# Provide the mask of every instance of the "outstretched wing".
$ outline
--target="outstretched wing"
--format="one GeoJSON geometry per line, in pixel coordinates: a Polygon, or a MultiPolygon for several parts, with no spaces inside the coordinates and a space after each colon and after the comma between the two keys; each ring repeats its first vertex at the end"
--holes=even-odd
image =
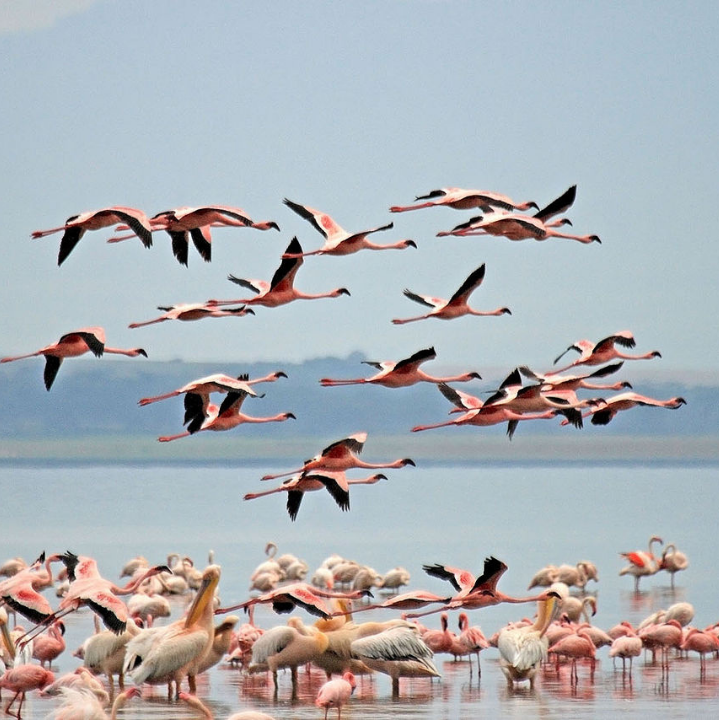
{"type": "Polygon", "coordinates": [[[573,185],[564,193],[546,206],[535,213],[534,217],[544,222],[551,217],[567,210],[573,203],[576,197],[576,185],[573,185]]]}
{"type": "Polygon", "coordinates": [[[485,263],[472,272],[456,292],[450,297],[449,303],[458,301],[460,298],[469,296],[483,281],[485,274],[485,263]]]}

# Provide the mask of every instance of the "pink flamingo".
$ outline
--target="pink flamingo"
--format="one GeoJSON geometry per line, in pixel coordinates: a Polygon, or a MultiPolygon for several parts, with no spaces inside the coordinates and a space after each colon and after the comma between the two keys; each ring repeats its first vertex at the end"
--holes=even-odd
{"type": "Polygon", "coordinates": [[[390,207],[390,212],[395,213],[410,211],[429,207],[444,206],[462,210],[477,208],[489,209],[498,208],[505,210],[527,210],[531,208],[540,209],[534,201],[521,202],[517,203],[505,195],[489,191],[448,187],[433,190],[424,195],[415,197],[415,201],[426,200],[428,201],[417,205],[390,207]]]}
{"type": "Polygon", "coordinates": [[[652,550],[653,543],[663,543],[663,540],[657,536],[650,536],[647,551],[641,551],[621,552],[620,555],[624,558],[629,561],[629,565],[619,571],[620,576],[627,574],[633,575],[635,579],[635,592],[639,592],[639,581],[642,576],[652,575],[657,573],[659,569],[659,563],[652,550]]]}
{"type": "Polygon", "coordinates": [[[653,654],[659,649],[662,655],[662,669],[663,673],[667,673],[669,669],[668,649],[671,647],[679,648],[683,639],[683,634],[682,627],[677,620],[672,619],[665,623],[658,623],[647,626],[639,630],[638,635],[641,639],[645,647],[651,650],[653,654]]]}
{"type": "Polygon", "coordinates": [[[560,373],[579,365],[600,365],[616,359],[631,360],[649,359],[662,356],[659,351],[652,351],[647,353],[636,355],[624,353],[615,346],[633,348],[636,344],[633,334],[629,330],[624,330],[604,338],[596,343],[586,340],[580,340],[571,345],[554,360],[554,365],[569,351],[574,350],[580,353],[580,357],[556,372],[560,373]]]}
{"type": "Polygon", "coordinates": [[[326,489],[341,510],[346,511],[350,509],[349,485],[374,484],[383,479],[388,479],[385,475],[380,473],[359,479],[348,479],[343,471],[336,472],[330,471],[308,471],[293,476],[284,481],[279,487],[270,490],[245,494],[243,500],[250,500],[281,492],[287,492],[287,511],[292,521],[296,520],[304,494],[308,492],[326,489]]]}
{"type": "MultiPolygon", "coordinates": [[[[202,702],[198,697],[190,693],[180,692],[178,698],[199,712],[207,720],[214,720],[214,715],[209,707],[202,702]]],[[[268,714],[256,711],[245,711],[233,714],[226,720],[274,720],[274,718],[268,714]]]]}
{"type": "Polygon", "coordinates": [[[556,416],[556,410],[549,410],[539,413],[520,413],[501,406],[486,406],[482,400],[471,395],[457,390],[444,383],[437,384],[439,391],[456,406],[456,410],[450,412],[463,411],[462,414],[444,422],[414,426],[410,431],[417,432],[449,426],[471,426],[486,427],[505,422],[508,423],[507,434],[511,441],[517,426],[517,422],[525,420],[548,419],[556,416]]]}
{"type": "Polygon", "coordinates": [[[677,409],[682,405],[686,404],[686,400],[681,397],[673,397],[666,400],[661,400],[631,392],[625,392],[609,398],[601,404],[585,413],[584,417],[591,416],[591,422],[595,425],[606,425],[615,417],[618,412],[631,409],[638,406],[656,407],[672,409],[677,409]]]}
{"type": "Polygon", "coordinates": [[[239,300],[210,300],[209,303],[219,305],[242,303],[248,305],[254,304],[269,307],[277,307],[301,299],[308,300],[338,297],[351,294],[346,288],[337,288],[327,292],[314,294],[305,293],[293,287],[297,272],[303,263],[302,250],[300,243],[295,236],[288,246],[281,262],[270,282],[252,279],[248,280],[229,275],[228,280],[248,289],[255,293],[255,297],[239,300]]]}
{"type": "Polygon", "coordinates": [[[86,212],[69,217],[64,225],[55,228],[33,232],[32,237],[37,238],[46,236],[60,231],[64,231],[60,246],[58,257],[58,265],[62,264],[72,251],[87,230],[96,230],[124,223],[139,237],[144,246],[148,248],[152,246],[152,228],[148,219],[144,212],[134,208],[119,206],[113,206],[106,208],[86,212]]]}
{"type": "Polygon", "coordinates": [[[266,475],[261,478],[263,481],[300,473],[304,473],[310,470],[337,471],[344,471],[355,468],[373,469],[394,468],[400,468],[409,465],[414,467],[415,463],[410,457],[382,463],[370,463],[362,460],[357,456],[362,452],[367,439],[367,432],[360,432],[333,442],[312,458],[304,462],[302,467],[294,470],[272,475],[266,475]]]}
{"type": "Polygon", "coordinates": [[[214,614],[222,614],[240,609],[247,609],[256,604],[271,604],[276,613],[290,613],[297,607],[302,607],[309,613],[327,620],[332,617],[332,613],[327,607],[322,598],[332,598],[355,599],[372,596],[368,590],[361,590],[344,593],[336,593],[319,589],[311,586],[306,583],[294,583],[267,592],[242,603],[229,607],[216,609],[214,614]]]}
{"type": "Polygon", "coordinates": [[[380,372],[369,378],[338,380],[323,378],[319,382],[324,386],[333,386],[363,384],[375,384],[390,388],[408,387],[418,382],[444,383],[453,382],[465,382],[474,379],[482,379],[478,372],[471,372],[449,377],[433,377],[419,369],[420,364],[437,357],[434,347],[418,351],[407,358],[397,361],[362,361],[363,363],[377,368],[380,372]]]}
{"type": "Polygon", "coordinates": [[[56,621],[49,626],[46,632],[36,637],[33,643],[32,657],[40,661],[41,667],[45,667],[46,662],[49,670],[53,661],[65,650],[66,644],[63,637],[65,630],[64,624],[60,621],[56,621]]]}
{"type": "Polygon", "coordinates": [[[430,629],[422,633],[422,639],[434,654],[441,653],[448,653],[452,650],[456,636],[453,632],[449,630],[448,621],[448,613],[444,610],[440,615],[440,619],[441,629],[430,629]]]}
{"type": "Polygon", "coordinates": [[[70,582],[68,590],[55,612],[45,618],[21,638],[24,645],[51,623],[84,606],[90,607],[102,620],[107,628],[119,635],[125,631],[128,618],[127,606],[116,596],[130,594],[147,578],[163,572],[171,572],[165,565],[151,567],[121,588],[100,575],[95,559],[85,556],[78,556],[68,551],[60,557],[66,566],[70,582]]]}
{"type": "Polygon", "coordinates": [[[486,649],[490,647],[489,643],[484,634],[479,626],[470,626],[468,614],[463,612],[458,615],[458,621],[460,633],[458,637],[458,645],[459,649],[463,648],[468,656],[470,665],[470,677],[472,672],[471,654],[475,654],[477,661],[477,675],[481,677],[480,654],[481,650],[486,649]]]}
{"type": "Polygon", "coordinates": [[[379,609],[414,610],[422,608],[429,604],[436,603],[441,603],[445,605],[453,598],[438,595],[422,590],[416,590],[391,597],[381,603],[373,605],[366,605],[362,607],[350,610],[345,610],[334,612],[332,616],[347,615],[352,615],[356,613],[379,609]]]}
{"type": "Polygon", "coordinates": [[[128,327],[132,329],[162,322],[169,320],[193,321],[211,317],[222,317],[231,316],[240,317],[250,314],[254,315],[254,311],[250,308],[243,307],[222,309],[210,303],[182,303],[170,306],[158,306],[158,309],[164,311],[163,315],[151,320],[129,324],[128,327]]]}
{"type": "MultiPolygon", "coordinates": [[[[162,436],[157,439],[161,442],[168,442],[194,434],[201,431],[225,431],[246,423],[257,423],[280,422],[296,418],[293,413],[285,412],[267,417],[257,417],[246,415],[240,411],[244,400],[247,396],[247,392],[241,390],[229,392],[220,406],[210,403],[205,404],[202,397],[202,406],[191,401],[190,407],[186,404],[185,422],[188,428],[185,432],[169,436],[162,436]]],[[[199,397],[190,395],[186,397],[199,397]]]]}
{"type": "Polygon", "coordinates": [[[468,305],[469,296],[482,284],[485,273],[485,263],[472,272],[460,287],[448,300],[414,293],[406,288],[403,292],[405,296],[414,301],[432,308],[430,312],[420,316],[402,319],[393,319],[392,324],[404,324],[429,318],[435,318],[448,320],[457,318],[465,315],[486,316],[496,316],[504,314],[512,314],[508,307],[502,307],[489,311],[481,311],[473,309],[468,305]]]}
{"type": "Polygon", "coordinates": [[[363,249],[375,250],[396,249],[404,249],[408,247],[417,247],[413,240],[406,239],[385,245],[376,244],[366,239],[369,234],[390,229],[394,227],[392,223],[357,233],[350,234],[340,226],[328,214],[286,199],[283,202],[291,209],[312,224],[325,238],[325,244],[319,249],[311,252],[286,254],[282,257],[294,257],[323,254],[332,255],[348,255],[363,249]]]}
{"type": "Polygon", "coordinates": [[[4,363],[43,355],[45,359],[44,381],[47,391],[51,388],[63,359],[80,356],[90,351],[97,357],[101,357],[104,353],[119,354],[131,357],[136,357],[140,355],[147,357],[147,353],[143,348],[123,349],[105,346],[105,333],[102,327],[93,326],[79,329],[63,335],[57,342],[42,348],[32,353],[16,356],[10,356],[0,359],[0,363],[4,363]]]}
{"type": "MultiPolygon", "coordinates": [[[[158,213],[149,220],[152,231],[165,230],[171,238],[173,254],[180,264],[188,266],[189,235],[203,260],[210,263],[212,247],[211,227],[249,227],[261,230],[280,229],[276,222],[271,221],[253,222],[242,208],[220,205],[210,205],[199,207],[182,207],[158,213]]],[[[114,243],[129,239],[132,235],[111,237],[107,242],[114,243]]],[[[120,225],[119,230],[129,229],[120,225]]]]}
{"type": "Polygon", "coordinates": [[[698,652],[700,659],[700,676],[706,675],[706,654],[719,652],[719,638],[711,632],[704,631],[697,628],[691,628],[679,645],[680,650],[698,652]]]}
{"type": "Polygon", "coordinates": [[[642,640],[636,634],[633,630],[629,630],[626,635],[621,635],[615,638],[612,643],[609,652],[609,657],[615,658],[619,656],[622,660],[622,669],[625,670],[626,666],[626,660],[629,659],[629,671],[631,674],[633,658],[640,656],[643,648],[642,640]]]}
{"type": "Polygon", "coordinates": [[[55,678],[52,672],[37,665],[29,664],[22,664],[5,671],[0,678],[0,687],[15,693],[5,708],[5,713],[20,719],[22,707],[27,691],[42,689],[53,682],[55,678]],[[15,713],[11,713],[11,708],[19,696],[20,700],[15,713]]]}
{"type": "Polygon", "coordinates": [[[624,380],[613,383],[595,383],[593,379],[606,377],[618,371],[623,366],[623,362],[613,364],[602,367],[592,372],[581,375],[563,375],[559,372],[542,374],[536,373],[526,366],[518,367],[521,374],[548,389],[560,391],[564,390],[591,389],[604,389],[613,390],[632,389],[632,385],[624,380]]]}
{"type": "Polygon", "coordinates": [[[591,676],[593,681],[594,672],[596,664],[596,648],[589,634],[584,629],[579,629],[577,632],[562,638],[553,645],[548,648],[548,652],[558,655],[562,655],[571,659],[572,667],[571,680],[572,684],[578,683],[577,659],[589,659],[591,662],[591,676]]]}
{"type": "Polygon", "coordinates": [[[248,375],[244,374],[234,377],[219,373],[197,379],[171,392],[152,397],[144,398],[138,401],[139,405],[143,406],[183,394],[192,394],[200,396],[209,396],[211,392],[225,393],[241,390],[252,396],[258,396],[250,386],[266,382],[274,382],[280,378],[288,378],[284,371],[277,371],[260,378],[250,379],[248,375]]]}
{"type": "Polygon", "coordinates": [[[348,702],[356,687],[356,682],[354,674],[348,671],[343,674],[342,678],[333,679],[325,683],[320,689],[316,698],[315,703],[317,707],[325,709],[324,720],[327,720],[329,709],[331,707],[336,707],[338,712],[337,716],[338,720],[341,720],[341,708],[348,702]]]}
{"type": "Polygon", "coordinates": [[[52,610],[47,600],[39,591],[52,585],[51,563],[61,560],[61,556],[57,554],[48,556],[46,560],[44,551],[33,564],[0,583],[0,600],[13,610],[35,623],[41,622],[51,614],[52,610]]]}
{"type": "Polygon", "coordinates": [[[89,692],[73,688],[65,691],[63,702],[53,716],[53,720],[75,720],[79,718],[92,718],[96,720],[116,720],[118,712],[131,698],[140,696],[141,692],[138,688],[133,687],[118,694],[112,705],[109,717],[104,710],[102,704],[96,696],[89,692]]]}

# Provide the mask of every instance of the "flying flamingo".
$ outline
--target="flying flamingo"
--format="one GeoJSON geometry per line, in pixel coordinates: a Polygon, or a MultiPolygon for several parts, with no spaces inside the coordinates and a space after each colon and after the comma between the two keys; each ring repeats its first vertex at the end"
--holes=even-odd
{"type": "Polygon", "coordinates": [[[331,707],[337,707],[337,719],[341,720],[341,708],[348,702],[356,687],[356,682],[354,674],[348,671],[343,674],[342,678],[330,680],[320,687],[314,704],[318,707],[325,709],[324,720],[327,720],[329,709],[331,707]]]}
{"type": "MultiPolygon", "coordinates": [[[[240,411],[244,400],[247,396],[247,392],[240,390],[229,392],[220,406],[210,403],[205,406],[196,405],[193,401],[196,395],[186,395],[186,409],[185,422],[188,428],[185,432],[169,436],[162,436],[157,439],[161,442],[168,442],[194,434],[201,431],[226,431],[245,423],[254,423],[281,422],[290,419],[296,419],[294,413],[286,412],[267,417],[257,417],[246,415],[240,411]]],[[[204,400],[200,398],[200,404],[204,400]]]]}
{"type": "Polygon", "coordinates": [[[229,607],[216,609],[214,614],[221,614],[241,609],[247,609],[256,604],[271,604],[275,613],[290,613],[297,607],[302,607],[309,613],[327,620],[331,618],[331,612],[327,607],[322,598],[332,598],[355,599],[372,596],[371,592],[364,590],[353,591],[346,593],[336,593],[319,589],[311,586],[306,583],[293,583],[260,595],[242,603],[229,607]]]}
{"type": "Polygon", "coordinates": [[[548,647],[548,642],[545,636],[547,630],[551,622],[558,597],[556,593],[550,591],[547,598],[538,602],[538,610],[537,619],[533,625],[512,628],[501,631],[498,637],[497,646],[500,653],[500,666],[507,679],[508,684],[511,689],[515,683],[529,680],[531,689],[534,685],[534,679],[541,662],[546,658],[548,647]]]}
{"type": "Polygon", "coordinates": [[[649,539],[647,551],[643,551],[621,552],[620,555],[624,558],[629,561],[629,565],[620,570],[619,575],[632,574],[635,579],[635,592],[639,593],[639,581],[642,576],[652,575],[659,571],[659,562],[653,553],[652,546],[656,543],[663,543],[662,537],[652,536],[649,539]]]}
{"type": "Polygon", "coordinates": [[[661,400],[631,392],[625,392],[608,398],[602,403],[585,413],[584,417],[591,416],[591,422],[595,425],[607,425],[616,415],[620,411],[628,410],[638,406],[656,407],[672,409],[677,409],[682,405],[686,404],[686,400],[681,397],[673,397],[666,400],[661,400]]]}
{"type": "MultiPolygon", "coordinates": [[[[220,205],[210,205],[198,207],[182,207],[158,213],[149,220],[152,231],[165,230],[171,238],[173,254],[180,264],[188,266],[189,235],[202,258],[207,262],[211,261],[212,241],[210,227],[249,227],[261,230],[280,229],[276,222],[271,221],[253,222],[242,208],[220,205]]],[[[109,243],[119,242],[134,237],[131,235],[111,237],[109,243]]],[[[119,230],[129,229],[120,225],[119,230]]]]}
{"type": "Polygon", "coordinates": [[[194,394],[200,396],[208,396],[211,392],[225,393],[241,390],[252,396],[258,396],[250,386],[266,382],[274,382],[280,378],[287,378],[287,374],[282,371],[277,371],[260,378],[250,379],[248,375],[244,374],[234,377],[219,373],[203,377],[190,382],[174,391],[160,395],[141,399],[137,403],[142,406],[184,394],[194,394]]]}
{"type": "Polygon", "coordinates": [[[396,249],[404,249],[408,247],[417,247],[413,240],[406,239],[390,244],[382,245],[371,242],[366,238],[369,234],[390,229],[394,227],[392,223],[357,233],[351,234],[346,231],[340,226],[327,214],[304,205],[285,199],[284,203],[291,209],[312,224],[325,238],[325,244],[319,249],[311,252],[286,254],[282,257],[296,257],[321,254],[332,255],[349,255],[363,249],[375,250],[396,249]]]}
{"type": "Polygon", "coordinates": [[[383,479],[387,479],[385,475],[378,473],[365,478],[357,479],[348,479],[343,471],[338,472],[326,471],[308,471],[293,476],[284,481],[279,487],[270,490],[245,494],[244,500],[249,500],[281,492],[287,492],[287,510],[292,522],[296,519],[305,492],[326,489],[341,510],[346,511],[350,509],[349,485],[374,484],[383,479]]]}
{"type": "Polygon", "coordinates": [[[521,202],[517,203],[505,195],[490,191],[447,187],[433,190],[423,196],[416,196],[415,201],[426,200],[427,202],[415,205],[390,207],[390,212],[395,213],[410,211],[429,207],[444,206],[460,210],[479,208],[490,210],[495,207],[504,210],[527,210],[531,208],[539,210],[538,206],[534,201],[521,202]]]}
{"type": "Polygon", "coordinates": [[[501,406],[486,406],[481,399],[464,392],[459,391],[444,383],[437,384],[439,391],[456,406],[456,411],[463,413],[447,421],[437,423],[414,426],[410,431],[417,432],[449,426],[459,426],[463,425],[485,427],[501,423],[508,422],[507,433],[511,441],[518,422],[524,420],[547,419],[556,417],[556,410],[549,410],[539,413],[520,413],[501,406]]]}
{"type": "Polygon", "coordinates": [[[37,665],[29,664],[21,664],[6,671],[0,678],[0,687],[15,693],[6,706],[4,712],[9,715],[13,715],[20,720],[22,707],[27,691],[42,689],[53,682],[55,678],[52,672],[37,665]],[[20,700],[15,713],[11,713],[11,708],[19,696],[20,700]]]}
{"type": "Polygon", "coordinates": [[[254,304],[269,307],[277,307],[301,299],[307,300],[338,297],[351,294],[346,288],[337,288],[327,292],[314,294],[305,293],[293,287],[297,272],[303,263],[302,250],[300,243],[295,236],[288,246],[281,262],[270,282],[252,279],[248,280],[229,275],[227,279],[254,292],[255,296],[240,300],[211,300],[207,302],[216,305],[223,305],[240,303],[248,305],[254,304]]]}
{"type": "Polygon", "coordinates": [[[550,389],[559,391],[566,390],[576,390],[580,388],[589,389],[604,389],[613,390],[632,389],[631,383],[624,381],[618,381],[614,383],[597,383],[592,380],[596,378],[603,378],[616,372],[623,366],[623,362],[613,364],[598,368],[593,372],[580,375],[564,375],[558,372],[542,374],[536,373],[526,366],[520,366],[519,370],[525,377],[550,389]]]}
{"type": "Polygon", "coordinates": [[[363,363],[376,368],[380,371],[370,378],[339,380],[324,378],[320,380],[322,386],[332,386],[362,384],[375,384],[390,388],[406,387],[419,382],[443,383],[454,382],[465,382],[474,379],[482,379],[478,372],[471,372],[449,377],[436,377],[428,375],[419,369],[420,364],[437,357],[433,346],[419,351],[407,358],[397,361],[362,361],[363,363]]]}
{"type": "Polygon", "coordinates": [[[124,223],[139,237],[144,246],[148,248],[152,246],[152,228],[148,219],[144,212],[133,208],[120,206],[114,206],[93,211],[86,212],[69,217],[64,225],[55,228],[33,232],[32,237],[37,238],[46,236],[60,231],[64,231],[60,246],[58,257],[58,265],[62,264],[72,251],[87,230],[96,230],[124,223]]]}
{"type": "Polygon", "coordinates": [[[56,611],[42,620],[36,627],[23,636],[23,646],[31,639],[51,623],[84,606],[90,607],[102,620],[107,628],[118,634],[124,632],[128,618],[126,605],[116,596],[130,594],[147,578],[170,570],[167,566],[161,565],[152,567],[136,577],[123,587],[119,587],[99,574],[96,561],[91,557],[79,556],[67,551],[61,557],[67,568],[70,581],[68,591],[62,599],[56,611]]]}
{"type": "Polygon", "coordinates": [[[147,353],[143,348],[124,349],[108,347],[105,344],[105,333],[103,327],[87,327],[64,334],[57,342],[42,348],[32,353],[16,356],[10,356],[0,359],[0,363],[4,363],[41,355],[45,357],[44,381],[47,391],[51,388],[63,359],[82,355],[89,351],[97,357],[101,357],[104,353],[119,354],[131,357],[136,357],[140,355],[147,357],[147,353]]]}
{"type": "Polygon", "coordinates": [[[580,353],[580,357],[555,373],[560,373],[579,365],[600,365],[616,359],[631,360],[649,359],[662,356],[659,351],[652,351],[647,353],[636,355],[624,353],[615,346],[628,348],[633,348],[636,344],[633,334],[625,329],[594,343],[586,339],[578,341],[571,345],[554,360],[554,365],[569,351],[574,350],[580,353]]]}
{"type": "Polygon", "coordinates": [[[441,596],[422,590],[417,590],[393,596],[378,604],[372,605],[366,605],[362,607],[349,610],[342,610],[333,613],[333,616],[346,615],[352,615],[356,613],[379,609],[410,610],[420,609],[429,604],[436,603],[441,603],[444,605],[451,601],[452,597],[441,596]]]}
{"type": "Polygon", "coordinates": [[[468,304],[469,297],[482,283],[485,273],[485,263],[472,272],[460,287],[448,300],[424,295],[417,294],[407,289],[402,292],[405,296],[414,301],[432,308],[430,312],[420,316],[402,319],[393,319],[392,324],[403,324],[429,318],[435,318],[449,320],[466,315],[485,316],[496,316],[504,314],[512,314],[508,307],[502,307],[489,311],[481,311],[470,308],[468,304]]]}
{"type": "Polygon", "coordinates": [[[132,329],[162,322],[169,320],[192,321],[210,317],[219,317],[232,316],[241,317],[248,314],[254,314],[253,310],[244,306],[236,308],[232,308],[222,309],[210,303],[182,303],[177,305],[167,306],[158,306],[158,309],[164,311],[163,315],[151,320],[129,324],[128,327],[132,329]]]}
{"type": "Polygon", "coordinates": [[[266,475],[260,478],[264,481],[313,470],[334,471],[343,471],[355,468],[373,469],[400,468],[408,465],[415,466],[414,460],[407,458],[399,459],[383,463],[370,463],[362,460],[357,456],[362,452],[367,439],[367,432],[360,432],[333,442],[312,458],[304,462],[302,467],[291,471],[270,475],[266,475]]]}

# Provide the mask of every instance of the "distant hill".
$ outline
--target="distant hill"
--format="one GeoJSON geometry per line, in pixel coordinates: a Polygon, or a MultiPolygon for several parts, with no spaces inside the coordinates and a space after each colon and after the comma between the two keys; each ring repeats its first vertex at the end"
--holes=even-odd
{"type": "MultiPolygon", "coordinates": [[[[219,371],[235,376],[246,371],[253,378],[282,369],[289,378],[257,387],[266,397],[247,399],[243,408],[249,415],[269,415],[284,411],[293,411],[298,420],[268,425],[244,425],[229,433],[201,433],[219,438],[205,441],[203,447],[217,447],[220,436],[267,444],[314,437],[321,443],[361,430],[377,436],[406,436],[411,444],[428,443],[436,446],[462,438],[462,442],[488,438],[505,443],[504,427],[482,428],[449,428],[417,434],[408,433],[414,424],[439,422],[446,418],[450,406],[433,385],[421,384],[401,390],[370,386],[322,388],[317,381],[322,377],[368,377],[374,370],[359,363],[366,358],[356,353],[346,359],[327,357],[297,364],[156,362],[143,360],[79,359],[64,363],[50,393],[45,390],[42,380],[43,363],[41,359],[4,365],[0,370],[0,402],[3,409],[0,436],[3,456],[13,455],[13,444],[112,439],[125,437],[144,438],[151,444],[158,435],[179,432],[182,428],[182,398],[173,398],[144,407],[137,406],[137,399],[170,391],[196,378],[219,371]]],[[[719,386],[648,380],[638,383],[631,377],[637,392],[661,398],[683,395],[688,404],[675,411],[641,407],[618,415],[607,427],[595,427],[588,423],[582,431],[560,426],[556,420],[520,424],[513,445],[523,438],[555,437],[572,444],[581,434],[583,443],[598,435],[604,444],[611,438],[666,438],[683,439],[719,436],[719,386]]],[[[498,376],[461,385],[465,390],[481,396],[503,379],[498,376]]],[[[179,448],[181,457],[202,446],[196,444],[199,437],[167,444],[176,447],[191,444],[191,450],[179,448]]],[[[163,451],[163,457],[171,456],[171,450],[163,451]]],[[[310,449],[315,453],[322,445],[310,449]]]]}

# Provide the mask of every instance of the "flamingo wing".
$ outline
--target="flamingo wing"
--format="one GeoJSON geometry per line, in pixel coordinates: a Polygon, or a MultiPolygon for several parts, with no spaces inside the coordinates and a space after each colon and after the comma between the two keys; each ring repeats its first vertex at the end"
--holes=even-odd
{"type": "Polygon", "coordinates": [[[48,355],[45,358],[44,379],[44,383],[48,391],[50,390],[61,365],[62,361],[62,358],[56,356],[48,355]]]}
{"type": "Polygon", "coordinates": [[[605,338],[596,343],[594,347],[594,352],[605,352],[611,349],[616,344],[626,348],[631,348],[635,347],[636,343],[631,333],[627,332],[612,335],[605,338]]]}
{"type": "Polygon", "coordinates": [[[467,571],[437,564],[432,565],[423,565],[422,567],[425,572],[431,576],[436,577],[449,582],[455,589],[458,592],[467,587],[471,587],[474,583],[475,579],[473,575],[467,571]]]}
{"type": "Polygon", "coordinates": [[[361,454],[367,437],[367,433],[358,433],[332,443],[322,450],[320,455],[325,458],[329,457],[334,458],[344,457],[349,453],[361,454]]]}
{"type": "Polygon", "coordinates": [[[491,555],[490,557],[485,559],[482,575],[477,578],[472,588],[472,592],[482,589],[486,589],[495,591],[498,580],[507,569],[506,564],[491,555]]]}
{"type": "Polygon", "coordinates": [[[576,197],[576,185],[573,185],[560,196],[543,208],[537,211],[533,216],[543,222],[552,217],[567,210],[573,203],[576,197]]]}
{"type": "Polygon", "coordinates": [[[242,390],[234,390],[227,393],[227,394],[220,406],[218,413],[218,417],[231,410],[238,411],[248,393],[242,390]]]}
{"type": "Polygon", "coordinates": [[[449,188],[445,188],[443,189],[439,189],[433,190],[428,193],[424,195],[415,197],[415,201],[438,198],[443,197],[448,194],[449,188]]]}
{"type": "Polygon", "coordinates": [[[103,356],[104,350],[104,333],[94,332],[90,330],[78,330],[64,335],[59,339],[59,343],[75,342],[79,339],[83,341],[91,352],[97,357],[103,356]]]}
{"type": "Polygon", "coordinates": [[[308,221],[328,240],[331,236],[337,236],[345,233],[345,231],[328,215],[285,198],[283,201],[290,209],[308,221]]]}
{"type": "Polygon", "coordinates": [[[475,289],[481,285],[485,275],[485,263],[472,272],[456,292],[451,297],[448,304],[453,302],[457,302],[463,298],[466,299],[475,289]]]}
{"type": "Polygon", "coordinates": [[[259,294],[268,292],[270,288],[270,284],[261,280],[248,279],[240,278],[230,274],[227,279],[232,282],[252,291],[254,294],[259,294]]]}
{"type": "Polygon", "coordinates": [[[146,248],[152,247],[152,233],[145,214],[140,211],[132,210],[128,208],[122,209],[114,207],[109,210],[113,214],[129,227],[140,239],[146,248]]]}
{"type": "Polygon", "coordinates": [[[185,230],[173,230],[167,229],[166,231],[170,237],[173,254],[180,264],[187,266],[188,264],[188,248],[189,244],[188,239],[188,232],[185,230]]]}
{"type": "Polygon", "coordinates": [[[197,250],[205,262],[210,262],[212,257],[211,232],[209,224],[198,228],[194,228],[190,230],[190,235],[197,250]]]}
{"type": "Polygon", "coordinates": [[[78,226],[73,226],[66,229],[61,240],[60,245],[57,262],[59,267],[69,255],[86,232],[85,228],[78,226]]]}
{"type": "Polygon", "coordinates": [[[304,492],[296,490],[287,490],[287,497],[286,508],[292,521],[296,520],[304,494],[304,492]]]}
{"type": "Polygon", "coordinates": [[[436,353],[434,347],[430,347],[419,351],[407,358],[397,362],[394,367],[394,371],[410,372],[423,362],[436,358],[436,353]]]}
{"type": "Polygon", "coordinates": [[[184,425],[188,425],[188,431],[191,433],[198,431],[207,416],[207,408],[209,404],[209,396],[206,394],[191,392],[186,392],[184,398],[184,404],[185,412],[183,422],[184,425]]]}
{"type": "Polygon", "coordinates": [[[325,487],[331,496],[342,511],[348,511],[350,508],[350,502],[349,489],[345,480],[344,484],[339,478],[326,475],[313,473],[309,477],[318,481],[325,487]]]}
{"type": "MultiPolygon", "coordinates": [[[[271,290],[289,290],[292,288],[296,274],[303,262],[303,257],[283,257],[280,265],[275,272],[270,283],[271,290]]],[[[294,237],[283,254],[300,255],[302,252],[302,248],[297,238],[294,237]]]]}

